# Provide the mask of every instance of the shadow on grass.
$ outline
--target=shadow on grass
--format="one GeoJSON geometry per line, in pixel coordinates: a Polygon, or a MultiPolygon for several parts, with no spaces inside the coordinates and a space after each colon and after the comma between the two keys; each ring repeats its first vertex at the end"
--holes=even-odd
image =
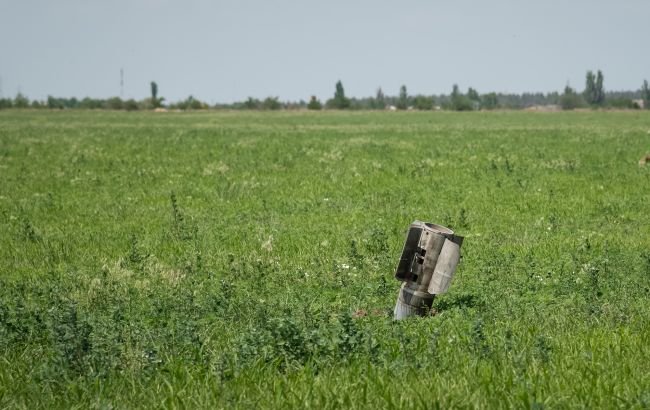
{"type": "Polygon", "coordinates": [[[434,307],[438,313],[448,310],[455,309],[463,309],[470,308],[479,307],[483,306],[484,302],[477,295],[471,294],[461,294],[457,295],[450,295],[440,299],[436,298],[434,302],[434,307]]]}

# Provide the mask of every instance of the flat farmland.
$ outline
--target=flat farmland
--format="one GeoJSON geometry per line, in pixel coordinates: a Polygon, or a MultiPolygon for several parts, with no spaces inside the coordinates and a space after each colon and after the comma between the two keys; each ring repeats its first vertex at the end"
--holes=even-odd
{"type": "Polygon", "coordinates": [[[650,397],[650,166],[639,166],[639,159],[650,151],[650,112],[483,113],[419,112],[261,112],[147,113],[7,110],[0,112],[0,408],[197,408],[648,408],[650,397]],[[409,223],[418,219],[446,225],[465,237],[460,264],[449,292],[436,298],[433,316],[394,322],[391,315],[400,283],[392,277],[409,223]]]}

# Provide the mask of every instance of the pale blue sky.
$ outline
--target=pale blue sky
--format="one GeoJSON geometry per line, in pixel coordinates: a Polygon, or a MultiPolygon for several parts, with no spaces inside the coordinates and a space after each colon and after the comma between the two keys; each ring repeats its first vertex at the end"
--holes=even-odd
{"type": "Polygon", "coordinates": [[[119,73],[121,66],[125,72],[124,98],[143,98],[149,95],[149,81],[156,80],[162,96],[174,101],[191,95],[209,102],[230,102],[251,97],[279,96],[281,100],[306,100],[313,94],[324,100],[333,94],[335,81],[341,79],[349,96],[371,96],[380,85],[386,94],[395,95],[403,83],[411,93],[448,93],[455,82],[464,90],[470,85],[482,93],[491,91],[512,92],[561,90],[567,82],[581,91],[586,70],[602,69],[607,90],[638,89],[644,78],[650,79],[650,0],[438,1],[324,0],[320,1],[258,0],[222,1],[192,0],[0,0],[0,73],[3,96],[13,96],[19,90],[31,98],[44,98],[48,95],[104,98],[120,94],[119,73]]]}

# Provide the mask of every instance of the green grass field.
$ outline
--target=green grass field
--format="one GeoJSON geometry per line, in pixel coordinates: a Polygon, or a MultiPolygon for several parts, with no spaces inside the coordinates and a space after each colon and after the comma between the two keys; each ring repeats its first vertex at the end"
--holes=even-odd
{"type": "Polygon", "coordinates": [[[253,113],[221,112],[195,113],[26,112],[0,111],[0,408],[390,408],[648,408],[650,401],[650,167],[636,164],[650,148],[650,112],[523,113],[307,112],[253,113]],[[435,300],[436,316],[393,322],[390,315],[400,285],[392,278],[408,224],[416,218],[447,225],[465,237],[462,261],[449,292],[435,300]],[[368,311],[368,317],[351,317],[358,310],[368,311]]]}

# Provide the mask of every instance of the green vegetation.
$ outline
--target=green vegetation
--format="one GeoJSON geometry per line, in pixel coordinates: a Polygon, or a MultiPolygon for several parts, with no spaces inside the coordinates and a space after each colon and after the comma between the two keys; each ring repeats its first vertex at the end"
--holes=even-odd
{"type": "Polygon", "coordinates": [[[385,96],[381,87],[380,87],[376,90],[376,94],[374,99],[370,100],[369,105],[371,109],[377,109],[382,110],[386,108],[386,103],[385,96]]]}
{"type": "Polygon", "coordinates": [[[402,85],[400,88],[398,100],[396,106],[396,108],[401,110],[405,110],[408,108],[409,104],[409,98],[406,86],[402,85]]]}
{"type": "Polygon", "coordinates": [[[332,99],[327,100],[326,105],[330,108],[341,109],[345,109],[350,108],[351,102],[349,98],[345,94],[344,88],[340,79],[335,86],[335,93],[332,99]]]}
{"type": "Polygon", "coordinates": [[[650,404],[650,325],[650,167],[637,166],[638,158],[649,150],[650,113],[646,111],[534,113],[334,112],[259,112],[157,113],[96,111],[2,111],[0,121],[0,408],[149,408],[153,407],[222,408],[559,408],[647,408],[650,404]],[[407,227],[414,218],[449,225],[464,237],[463,258],[450,292],[436,299],[437,316],[394,322],[390,318],[399,285],[392,277],[407,227]]]}
{"type": "Polygon", "coordinates": [[[454,84],[452,90],[450,97],[450,102],[449,109],[457,111],[469,111],[473,109],[473,105],[471,100],[466,96],[461,93],[457,84],[454,84]]]}
{"type": "Polygon", "coordinates": [[[564,110],[572,110],[584,106],[584,101],[578,93],[568,85],[564,88],[564,93],[560,97],[560,107],[564,110]]]}
{"type": "Polygon", "coordinates": [[[603,85],[604,78],[602,73],[599,69],[596,75],[591,71],[587,71],[586,76],[586,82],[585,89],[583,93],[586,102],[590,105],[595,107],[599,107],[604,105],[605,101],[605,94],[604,90],[603,85]]]}
{"type": "Polygon", "coordinates": [[[151,108],[158,108],[162,107],[162,104],[165,99],[164,97],[158,97],[158,87],[157,82],[153,81],[150,83],[151,95],[150,104],[151,108]]]}
{"type": "Polygon", "coordinates": [[[481,108],[487,110],[491,110],[495,109],[499,107],[498,97],[497,97],[496,93],[492,92],[493,93],[484,94],[481,98],[481,108]]]}
{"type": "MultiPolygon", "coordinates": [[[[568,110],[590,106],[594,108],[639,109],[641,104],[639,100],[645,100],[644,107],[649,108],[650,91],[645,80],[641,89],[634,91],[605,91],[603,85],[604,77],[599,69],[596,74],[587,70],[585,90],[579,94],[567,85],[562,96],[558,92],[510,94],[491,92],[482,95],[475,88],[469,87],[466,95],[462,94],[457,84],[453,84],[452,94],[430,95],[417,94],[409,97],[405,84],[401,86],[397,96],[386,96],[380,86],[377,90],[375,97],[347,98],[341,80],[337,81],[333,98],[328,99],[325,103],[326,109],[348,110],[382,110],[388,107],[401,110],[412,109],[423,111],[446,109],[456,111],[467,111],[490,110],[501,108],[510,110],[523,109],[546,105],[548,110],[555,110],[557,105],[568,110]],[[434,106],[437,101],[440,105],[434,106]]],[[[158,84],[152,81],[150,85],[151,97],[138,101],[131,99],[125,101],[118,97],[112,97],[105,100],[86,97],[81,100],[74,98],[56,98],[48,95],[47,101],[32,100],[31,105],[29,99],[19,92],[14,99],[0,97],[0,110],[9,108],[92,109],[125,110],[129,111],[165,108],[176,110],[231,109],[238,110],[293,110],[300,109],[319,110],[323,108],[317,97],[312,95],[309,101],[281,101],[279,97],[270,96],[262,100],[249,96],[247,100],[230,103],[217,103],[211,106],[207,103],[199,100],[190,95],[187,99],[163,105],[165,98],[158,96],[158,84]]]]}
{"type": "Polygon", "coordinates": [[[416,110],[420,110],[425,111],[432,110],[434,107],[435,101],[434,97],[430,97],[422,95],[418,95],[413,98],[413,106],[416,110]]]}
{"type": "Polygon", "coordinates": [[[311,96],[310,100],[307,106],[308,109],[311,110],[321,110],[322,108],[322,104],[319,99],[315,96],[311,96]]]}
{"type": "Polygon", "coordinates": [[[23,94],[19,92],[14,99],[13,104],[14,107],[19,108],[25,108],[29,107],[29,102],[28,98],[23,95],[23,94]]]}

